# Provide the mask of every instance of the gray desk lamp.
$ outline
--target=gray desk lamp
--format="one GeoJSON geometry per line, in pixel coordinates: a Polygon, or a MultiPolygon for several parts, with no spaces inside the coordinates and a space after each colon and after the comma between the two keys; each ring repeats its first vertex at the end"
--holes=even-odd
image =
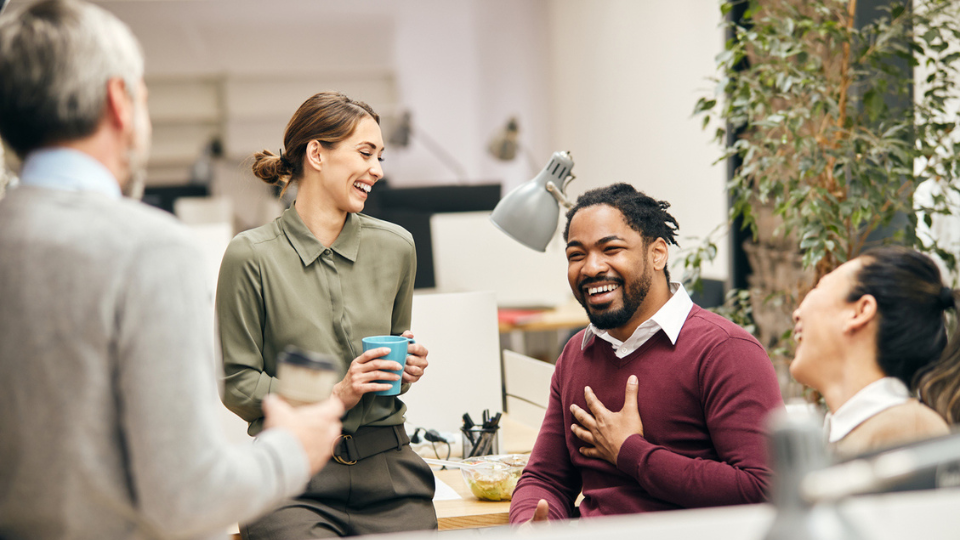
{"type": "Polygon", "coordinates": [[[862,540],[863,536],[858,531],[843,515],[835,500],[824,501],[805,497],[801,486],[806,478],[815,471],[822,470],[829,464],[819,422],[810,417],[794,417],[783,412],[771,415],[769,452],[774,473],[771,492],[771,502],[777,507],[777,513],[763,540],[862,540]]]}
{"type": "Polygon", "coordinates": [[[530,248],[541,252],[545,251],[557,228],[559,216],[559,207],[569,208],[573,205],[567,200],[564,192],[567,185],[574,177],[571,173],[574,163],[569,153],[564,151],[554,153],[546,166],[536,177],[519,186],[506,195],[496,206],[491,216],[491,221],[501,230],[513,239],[530,248]]]}

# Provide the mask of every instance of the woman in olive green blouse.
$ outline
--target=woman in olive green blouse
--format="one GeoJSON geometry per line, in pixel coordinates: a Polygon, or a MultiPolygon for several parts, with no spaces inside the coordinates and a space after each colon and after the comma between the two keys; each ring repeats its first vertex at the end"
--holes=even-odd
{"type": "MultiPolygon", "coordinates": [[[[334,459],[311,481],[303,495],[257,521],[240,527],[244,538],[318,538],[437,528],[432,501],[435,482],[430,468],[411,450],[403,424],[405,407],[398,397],[372,394],[390,387],[375,380],[397,380],[398,363],[381,359],[388,349],[362,350],[361,338],[386,334],[412,336],[409,330],[416,260],[412,236],[401,227],[360,214],[370,190],[383,175],[380,164],[383,147],[378,115],[366,104],[331,91],[308,98],[289,121],[284,138],[285,151],[278,155],[265,151],[256,154],[252,172],[266,182],[284,187],[297,184],[296,202],[272,223],[241,233],[230,242],[221,266],[216,302],[225,376],[224,405],[250,423],[249,433],[256,436],[262,425],[261,399],[276,389],[276,355],[288,345],[341,358],[344,375],[333,391],[347,409],[334,459]]],[[[401,395],[424,374],[428,350],[420,343],[410,343],[402,380],[401,395]]]]}

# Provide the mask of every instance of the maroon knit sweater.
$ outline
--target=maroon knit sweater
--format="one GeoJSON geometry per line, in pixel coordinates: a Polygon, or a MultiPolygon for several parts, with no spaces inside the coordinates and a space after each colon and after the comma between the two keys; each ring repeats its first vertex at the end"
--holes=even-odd
{"type": "Polygon", "coordinates": [[[742,328],[694,304],[674,345],[662,330],[626,358],[618,359],[609,343],[594,337],[581,352],[583,330],[570,339],[556,364],[547,411],[528,465],[516,488],[510,510],[510,523],[529,521],[540,498],[550,503],[550,519],[556,519],[762,502],[771,474],[766,464],[765,421],[768,412],[784,407],[773,367],[762,346],[742,328]],[[577,451],[584,443],[574,435],[569,427],[576,422],[569,409],[572,402],[589,411],[584,398],[584,386],[590,386],[607,409],[618,411],[623,405],[627,378],[634,373],[639,379],[638,406],[645,434],[629,436],[620,450],[617,467],[601,459],[587,458],[577,451]],[[573,503],[582,490],[584,497],[577,511],[573,503]]]}

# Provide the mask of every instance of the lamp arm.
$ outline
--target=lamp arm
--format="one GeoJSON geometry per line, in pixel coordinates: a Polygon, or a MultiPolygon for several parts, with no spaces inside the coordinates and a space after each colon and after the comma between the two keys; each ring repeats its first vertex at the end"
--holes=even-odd
{"type": "Polygon", "coordinates": [[[456,174],[458,180],[463,181],[466,179],[466,174],[463,168],[456,159],[431,137],[418,126],[413,131],[416,137],[420,137],[424,144],[433,155],[456,174]]]}
{"type": "MultiPolygon", "coordinates": [[[[562,189],[557,187],[552,181],[548,181],[545,186],[547,191],[556,199],[558,203],[566,209],[570,209],[573,205],[565,195],[562,189]]],[[[564,187],[572,178],[571,174],[564,183],[564,187]]]]}

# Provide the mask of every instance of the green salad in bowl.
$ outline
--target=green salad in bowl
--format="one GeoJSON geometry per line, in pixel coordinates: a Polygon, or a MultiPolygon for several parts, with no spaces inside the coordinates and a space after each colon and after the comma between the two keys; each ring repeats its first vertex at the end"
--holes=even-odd
{"type": "Polygon", "coordinates": [[[478,499],[492,501],[502,501],[511,500],[512,495],[523,469],[527,462],[528,456],[524,455],[496,455],[468,458],[462,462],[476,466],[461,469],[464,480],[472,492],[478,499]]]}

